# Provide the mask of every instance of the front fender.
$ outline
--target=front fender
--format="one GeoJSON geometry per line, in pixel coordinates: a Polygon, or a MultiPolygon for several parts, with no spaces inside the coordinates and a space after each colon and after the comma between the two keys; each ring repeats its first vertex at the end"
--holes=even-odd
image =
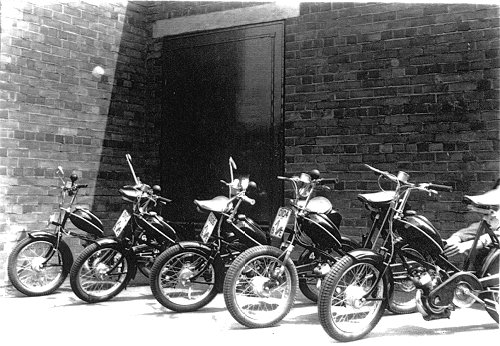
{"type": "Polygon", "coordinates": [[[383,259],[382,255],[375,251],[371,249],[359,248],[361,249],[355,249],[347,253],[348,256],[354,259],[354,261],[358,262],[363,261],[370,261],[370,263],[374,264],[377,269],[382,269],[383,267],[383,259]]]}
{"type": "Polygon", "coordinates": [[[99,238],[101,239],[93,240],[92,242],[100,246],[102,246],[116,244],[120,246],[122,246],[120,241],[116,238],[99,238]]]}
{"type": "Polygon", "coordinates": [[[57,239],[57,237],[55,233],[48,231],[44,230],[40,230],[38,231],[34,231],[27,234],[27,236],[34,239],[37,238],[48,238],[57,239]]]}
{"type": "Polygon", "coordinates": [[[366,249],[362,248],[360,249],[356,249],[349,252],[345,255],[351,257],[356,263],[361,262],[366,262],[371,264],[375,266],[380,272],[384,272],[385,281],[388,286],[388,297],[392,297],[394,289],[394,282],[392,272],[389,266],[384,265],[383,256],[377,252],[371,249],[366,249]]]}
{"type": "Polygon", "coordinates": [[[211,248],[205,244],[200,242],[194,241],[182,241],[177,243],[177,246],[181,247],[182,249],[191,248],[200,249],[206,251],[211,251],[211,248]]]}

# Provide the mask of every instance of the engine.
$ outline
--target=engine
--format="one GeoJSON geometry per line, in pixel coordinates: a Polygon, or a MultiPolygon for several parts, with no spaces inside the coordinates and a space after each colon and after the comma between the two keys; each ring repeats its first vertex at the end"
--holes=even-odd
{"type": "Polygon", "coordinates": [[[445,318],[449,318],[451,311],[450,307],[446,306],[438,306],[432,303],[430,297],[432,290],[442,283],[441,277],[439,275],[435,270],[427,270],[424,268],[419,266],[411,270],[410,274],[410,278],[417,289],[416,299],[417,309],[421,313],[425,320],[431,320],[445,318]]]}

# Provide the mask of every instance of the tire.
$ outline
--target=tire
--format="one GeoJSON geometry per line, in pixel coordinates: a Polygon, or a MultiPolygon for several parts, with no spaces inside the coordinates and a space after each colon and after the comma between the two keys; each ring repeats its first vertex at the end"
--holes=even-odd
{"type": "Polygon", "coordinates": [[[329,336],[338,341],[345,342],[359,340],[367,334],[376,326],[383,314],[387,304],[387,280],[385,274],[374,291],[375,297],[381,300],[363,302],[359,300],[373,285],[372,281],[382,273],[375,267],[376,263],[368,259],[355,261],[352,257],[344,256],[332,268],[321,287],[318,305],[318,314],[322,326],[329,336]],[[348,325],[353,321],[352,326],[348,325]]]}
{"type": "Polygon", "coordinates": [[[284,253],[273,246],[262,245],[248,249],[237,257],[227,271],[223,289],[226,306],[233,318],[241,324],[249,328],[261,328],[273,326],[283,319],[290,311],[296,297],[298,285],[298,278],[296,268],[290,259],[284,263],[278,258],[284,253]],[[276,273],[277,268],[283,268],[283,274],[276,273]]]}
{"type": "Polygon", "coordinates": [[[118,244],[111,244],[101,245],[94,243],[86,248],[77,258],[70,272],[70,282],[73,292],[81,299],[89,303],[103,302],[111,299],[121,292],[127,285],[134,273],[135,260],[125,253],[118,244]]]}
{"type": "Polygon", "coordinates": [[[20,292],[28,296],[39,296],[51,294],[55,291],[62,285],[69,273],[73,262],[73,257],[71,251],[66,243],[61,240],[57,249],[55,237],[46,236],[34,238],[28,237],[24,239],[16,245],[10,254],[8,260],[8,277],[14,287],[20,292]],[[55,252],[44,265],[43,263],[47,257],[55,248],[55,252]]]}
{"type": "MultiPolygon", "coordinates": [[[[488,313],[493,319],[497,323],[499,323],[499,312],[500,308],[499,297],[499,289],[498,280],[497,278],[495,285],[487,288],[487,292],[481,294],[480,298],[484,300],[485,304],[485,308],[488,313]]],[[[500,257],[497,255],[495,259],[487,269],[482,277],[494,276],[499,274],[499,266],[500,264],[498,258],[500,257]]]]}
{"type": "Polygon", "coordinates": [[[150,281],[151,291],[158,302],[168,309],[178,312],[189,312],[198,310],[211,302],[218,295],[217,286],[223,279],[223,275],[224,267],[218,264],[220,260],[213,261],[210,257],[210,253],[205,250],[197,248],[183,248],[176,244],[160,254],[155,261],[151,270],[150,281]],[[195,278],[195,283],[191,282],[190,278],[195,278]],[[201,272],[202,268],[206,268],[201,272]]]}
{"type": "MultiPolygon", "coordinates": [[[[315,303],[317,303],[319,294],[319,288],[324,277],[323,278],[319,278],[313,275],[307,275],[299,278],[299,288],[303,295],[310,300],[315,303]]],[[[310,258],[311,256],[311,251],[306,249],[300,256],[297,265],[306,265],[309,263],[317,262],[318,264],[323,263],[328,263],[325,261],[319,261],[310,258]]],[[[352,242],[346,242],[342,244],[342,249],[345,253],[355,249],[359,247],[356,243],[352,242]]],[[[337,260],[342,257],[340,253],[333,249],[329,253],[337,260]]]]}

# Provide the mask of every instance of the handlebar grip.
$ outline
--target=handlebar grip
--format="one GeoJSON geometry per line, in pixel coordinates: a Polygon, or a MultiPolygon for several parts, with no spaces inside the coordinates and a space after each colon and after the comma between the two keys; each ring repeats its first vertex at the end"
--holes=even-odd
{"type": "Polygon", "coordinates": [[[242,200],[243,200],[251,205],[255,205],[256,202],[255,199],[250,198],[246,196],[242,196],[242,200]]]}
{"type": "Polygon", "coordinates": [[[162,202],[168,203],[172,202],[172,200],[159,196],[157,196],[157,199],[162,202]]]}
{"type": "Polygon", "coordinates": [[[326,184],[336,184],[340,181],[336,178],[323,178],[325,179],[321,179],[321,183],[326,184]]]}
{"type": "Polygon", "coordinates": [[[450,186],[436,184],[432,184],[432,183],[428,185],[428,188],[437,191],[452,192],[453,190],[454,189],[450,186]]]}
{"type": "Polygon", "coordinates": [[[87,188],[88,186],[88,184],[80,184],[76,185],[77,190],[78,189],[83,188],[87,188]]]}
{"type": "Polygon", "coordinates": [[[288,180],[289,178],[282,176],[277,176],[277,179],[282,180],[288,180]]]}

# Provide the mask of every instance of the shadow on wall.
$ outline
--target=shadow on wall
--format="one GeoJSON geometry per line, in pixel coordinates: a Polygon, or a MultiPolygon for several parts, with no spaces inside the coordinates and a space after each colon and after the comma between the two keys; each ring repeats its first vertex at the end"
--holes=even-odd
{"type": "MultiPolygon", "coordinates": [[[[154,100],[151,101],[148,83],[150,82],[146,67],[148,48],[148,43],[151,37],[144,6],[128,2],[121,37],[116,56],[116,65],[113,76],[97,73],[93,76],[99,80],[98,89],[107,90],[111,87],[110,100],[104,100],[103,104],[110,104],[108,109],[101,109],[101,114],[107,114],[107,121],[102,141],[102,148],[99,169],[96,177],[93,210],[103,222],[106,234],[110,234],[112,228],[124,207],[128,207],[127,203],[121,199],[118,191],[122,186],[135,184],[125,156],[128,152],[131,156],[137,176],[144,182],[150,185],[159,184],[158,134],[160,130],[155,128],[155,118],[151,111],[154,107],[154,100]]],[[[97,56],[92,59],[96,66],[105,66],[109,59],[97,56]]]]}

